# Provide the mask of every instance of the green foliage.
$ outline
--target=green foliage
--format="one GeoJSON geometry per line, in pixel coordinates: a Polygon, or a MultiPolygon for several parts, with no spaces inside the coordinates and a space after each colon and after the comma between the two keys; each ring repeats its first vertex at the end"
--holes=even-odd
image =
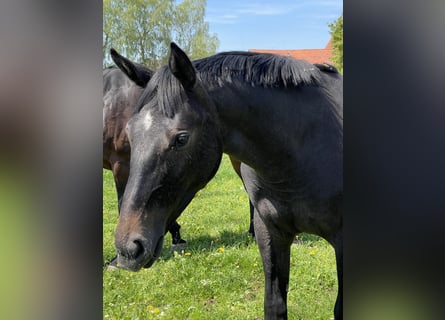
{"type": "Polygon", "coordinates": [[[330,33],[332,37],[333,55],[332,59],[334,64],[341,73],[343,73],[343,16],[340,17],[330,24],[329,23],[330,33]]]}
{"type": "MultiPolygon", "coordinates": [[[[204,189],[200,191],[178,220],[182,227],[182,237],[188,241],[187,246],[176,252],[171,252],[171,237],[167,233],[160,259],[150,268],[134,273],[122,270],[103,270],[103,297],[104,319],[215,319],[262,319],[264,282],[261,260],[257,245],[247,232],[249,224],[249,211],[248,198],[241,182],[232,169],[228,157],[224,156],[221,166],[217,174],[204,189]]],[[[291,267],[288,301],[289,319],[329,319],[333,317],[333,308],[337,292],[337,286],[334,250],[327,242],[315,236],[305,234],[298,237],[299,243],[292,246],[291,267]]],[[[104,193],[104,226],[104,263],[115,256],[113,237],[118,215],[115,190],[111,171],[104,171],[103,189],[104,193]]]]}
{"type": "Polygon", "coordinates": [[[178,4],[175,16],[175,24],[174,33],[176,41],[180,44],[182,44],[182,49],[189,54],[192,60],[202,58],[210,55],[216,53],[219,43],[219,41],[216,35],[210,35],[208,23],[203,20],[205,14],[206,0],[185,0],[178,4]]]}
{"type": "Polygon", "coordinates": [[[110,64],[109,50],[111,46],[132,60],[142,63],[154,69],[166,63],[169,45],[170,41],[175,41],[195,60],[215,53],[219,44],[217,36],[209,33],[208,23],[204,21],[206,0],[185,0],[179,3],[173,0],[103,0],[103,60],[104,66],[110,64]]]}

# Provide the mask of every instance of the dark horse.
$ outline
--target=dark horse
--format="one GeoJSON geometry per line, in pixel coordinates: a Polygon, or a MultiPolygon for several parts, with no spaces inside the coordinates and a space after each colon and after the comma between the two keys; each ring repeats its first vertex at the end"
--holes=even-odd
{"type": "MultiPolygon", "coordinates": [[[[130,146],[125,132],[125,128],[128,121],[134,112],[135,105],[141,95],[153,72],[147,68],[138,64],[136,69],[131,73],[132,76],[131,81],[118,67],[110,67],[103,70],[103,168],[112,171],[116,188],[118,200],[118,208],[120,212],[122,197],[129,177],[130,157],[130,146]]],[[[180,226],[177,222],[173,222],[168,229],[172,236],[172,241],[173,245],[184,243],[180,235],[180,226]]]]}
{"type": "Polygon", "coordinates": [[[294,238],[300,232],[314,233],[325,239],[335,248],[339,289],[334,311],[335,319],[342,319],[342,269],[343,151],[343,123],[342,78],[333,67],[325,65],[312,65],[306,62],[274,55],[239,52],[223,53],[193,62],[172,42],[168,66],[161,68],[153,75],[136,107],[137,111],[126,126],[132,150],[130,176],[122,201],[121,212],[115,236],[119,267],[134,271],[151,266],[160,255],[165,229],[178,217],[194,196],[214,175],[218,168],[223,151],[241,160],[241,173],[247,191],[254,206],[254,227],[262,259],[265,278],[264,319],[287,319],[287,291],[289,278],[290,248],[294,238]]]}
{"type": "MultiPolygon", "coordinates": [[[[103,70],[103,168],[107,169],[112,171],[117,192],[119,212],[121,206],[122,198],[129,175],[130,159],[130,146],[125,132],[125,128],[128,121],[133,114],[136,104],[144,89],[154,72],[142,65],[133,63],[113,51],[112,57],[119,68],[115,67],[109,67],[103,70]]],[[[173,222],[168,229],[172,236],[172,245],[184,243],[180,235],[180,226],[177,222],[173,222]]],[[[233,168],[241,179],[240,168],[240,162],[232,157],[230,158],[233,168]]],[[[253,226],[253,207],[250,202],[250,223],[249,232],[254,235],[253,226]]]]}

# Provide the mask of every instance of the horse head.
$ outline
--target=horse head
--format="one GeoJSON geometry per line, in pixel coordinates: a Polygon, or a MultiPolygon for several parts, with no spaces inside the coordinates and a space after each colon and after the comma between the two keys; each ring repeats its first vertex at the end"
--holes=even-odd
{"type": "MultiPolygon", "coordinates": [[[[187,56],[179,47],[172,43],[168,66],[162,67],[153,74],[136,107],[136,112],[127,124],[126,132],[131,146],[130,174],[123,198],[119,220],[115,235],[115,243],[118,253],[118,266],[134,271],[151,266],[159,256],[163,243],[163,238],[168,226],[176,220],[195,195],[215,174],[221,161],[222,147],[215,107],[200,83],[193,65],[187,56]]],[[[138,65],[126,59],[124,69],[136,78],[140,74],[138,65]]]]}

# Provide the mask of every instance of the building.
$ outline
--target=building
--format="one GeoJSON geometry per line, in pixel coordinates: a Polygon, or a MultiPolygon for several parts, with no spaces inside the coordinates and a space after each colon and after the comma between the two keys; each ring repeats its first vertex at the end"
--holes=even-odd
{"type": "Polygon", "coordinates": [[[326,63],[333,64],[331,59],[332,55],[332,39],[330,39],[325,48],[321,49],[311,49],[289,50],[278,50],[256,49],[249,49],[248,51],[252,52],[265,53],[270,53],[279,55],[288,56],[292,57],[296,59],[305,60],[312,64],[317,63],[326,63]]]}

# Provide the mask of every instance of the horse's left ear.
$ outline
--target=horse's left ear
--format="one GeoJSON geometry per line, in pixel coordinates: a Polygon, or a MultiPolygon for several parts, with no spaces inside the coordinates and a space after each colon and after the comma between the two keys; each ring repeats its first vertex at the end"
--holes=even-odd
{"type": "Polygon", "coordinates": [[[196,81],[196,73],[194,68],[190,60],[187,56],[176,44],[172,42],[170,46],[171,48],[169,59],[169,67],[174,76],[179,80],[185,89],[192,89],[196,81]]]}
{"type": "Polygon", "coordinates": [[[131,80],[139,86],[145,88],[145,87],[151,78],[154,72],[148,68],[140,64],[133,62],[119,54],[114,48],[110,48],[110,54],[112,58],[115,63],[128,77],[131,80]]]}

